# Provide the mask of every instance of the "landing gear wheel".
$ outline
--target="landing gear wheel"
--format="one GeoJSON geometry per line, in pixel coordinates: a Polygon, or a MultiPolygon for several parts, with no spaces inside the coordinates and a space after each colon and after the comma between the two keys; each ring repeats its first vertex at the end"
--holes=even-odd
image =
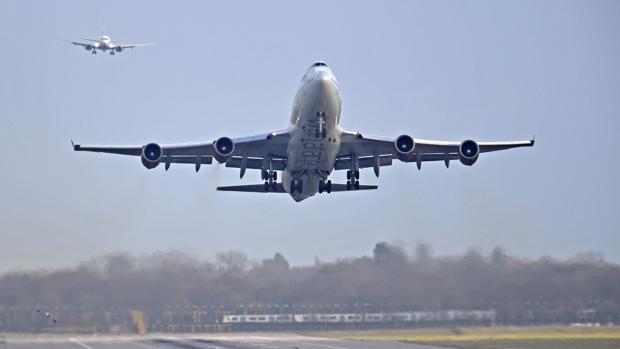
{"type": "Polygon", "coordinates": [[[354,184],[355,189],[358,190],[359,190],[360,185],[359,181],[356,180],[354,184]]]}
{"type": "Polygon", "coordinates": [[[352,172],[353,171],[349,170],[347,172],[347,180],[350,180],[351,178],[352,172]]]}
{"type": "Polygon", "coordinates": [[[277,181],[277,178],[278,176],[276,171],[273,171],[272,174],[272,176],[271,176],[274,181],[277,181]]]}
{"type": "Polygon", "coordinates": [[[347,181],[346,188],[347,190],[351,190],[351,182],[349,181],[347,181]]]}
{"type": "Polygon", "coordinates": [[[360,174],[359,170],[355,170],[354,173],[355,171],[355,178],[358,179],[360,178],[360,174]]]}
{"type": "Polygon", "coordinates": [[[319,193],[328,192],[326,193],[331,193],[331,180],[328,180],[326,183],[324,180],[320,180],[319,183],[319,193]]]}
{"type": "Polygon", "coordinates": [[[261,178],[262,180],[266,180],[268,178],[268,174],[267,176],[268,173],[267,170],[261,170],[261,178]]]}
{"type": "Polygon", "coordinates": [[[265,192],[268,192],[270,187],[269,183],[268,182],[264,182],[264,186],[265,192]]]}
{"type": "Polygon", "coordinates": [[[277,184],[278,183],[275,182],[271,183],[271,187],[272,191],[276,192],[277,190],[277,184]]]}

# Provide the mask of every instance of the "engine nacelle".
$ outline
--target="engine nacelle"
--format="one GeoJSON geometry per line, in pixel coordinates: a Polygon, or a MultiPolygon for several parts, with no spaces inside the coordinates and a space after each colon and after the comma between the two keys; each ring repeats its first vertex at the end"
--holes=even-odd
{"type": "Polygon", "coordinates": [[[122,52],[123,48],[120,46],[116,46],[118,47],[114,48],[115,51],[119,53],[122,52]]]}
{"type": "Polygon", "coordinates": [[[471,166],[477,161],[480,151],[479,146],[476,141],[470,140],[465,140],[460,144],[459,149],[459,159],[461,163],[467,166],[471,166]]]}
{"type": "Polygon", "coordinates": [[[152,169],[158,166],[161,160],[163,152],[161,146],[155,143],[149,143],[142,148],[141,160],[143,165],[148,169],[152,169]]]}
{"type": "Polygon", "coordinates": [[[396,152],[397,158],[402,161],[408,161],[414,153],[415,143],[414,139],[408,135],[402,135],[395,139],[394,145],[396,152]]]}
{"type": "Polygon", "coordinates": [[[85,50],[88,50],[89,51],[93,49],[93,46],[89,45],[85,45],[87,46],[84,46],[85,50]]]}
{"type": "Polygon", "coordinates": [[[234,151],[235,147],[234,141],[228,137],[221,137],[214,142],[214,148],[215,152],[214,157],[219,163],[225,163],[232,155],[234,151]]]}

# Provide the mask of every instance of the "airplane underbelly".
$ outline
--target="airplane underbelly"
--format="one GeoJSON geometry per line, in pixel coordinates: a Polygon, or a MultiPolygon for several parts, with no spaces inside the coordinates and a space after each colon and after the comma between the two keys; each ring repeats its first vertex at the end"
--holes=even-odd
{"type": "Polygon", "coordinates": [[[300,201],[318,192],[320,180],[326,180],[334,167],[336,157],[340,149],[340,135],[337,126],[340,115],[340,99],[337,86],[329,81],[321,80],[307,85],[301,90],[293,112],[294,128],[289,139],[286,170],[283,174],[283,184],[285,189],[296,201],[300,201]]]}
{"type": "Polygon", "coordinates": [[[331,110],[326,111],[322,108],[309,111],[309,115],[301,118],[289,144],[288,155],[288,170],[292,173],[317,173],[325,177],[330,173],[333,168],[335,159],[340,147],[340,136],[336,131],[335,123],[330,121],[331,110]]]}
{"type": "Polygon", "coordinates": [[[313,195],[319,191],[319,182],[326,179],[334,168],[335,160],[340,148],[340,135],[336,130],[335,125],[321,124],[326,118],[320,110],[315,113],[316,117],[302,118],[298,124],[297,130],[293,133],[289,144],[287,164],[286,170],[283,174],[283,184],[287,192],[291,193],[291,182],[295,180],[302,182],[301,188],[294,196],[292,193],[294,199],[299,201],[313,195]]]}

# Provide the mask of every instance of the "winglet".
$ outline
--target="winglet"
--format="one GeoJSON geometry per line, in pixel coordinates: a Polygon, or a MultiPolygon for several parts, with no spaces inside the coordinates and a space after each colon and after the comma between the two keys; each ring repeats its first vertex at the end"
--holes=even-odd
{"type": "Polygon", "coordinates": [[[73,140],[71,140],[72,148],[73,146],[74,151],[76,151],[80,150],[80,144],[75,144],[73,140]]]}
{"type": "Polygon", "coordinates": [[[534,146],[535,142],[535,136],[536,138],[535,133],[530,140],[530,145],[533,146],[534,146]]]}

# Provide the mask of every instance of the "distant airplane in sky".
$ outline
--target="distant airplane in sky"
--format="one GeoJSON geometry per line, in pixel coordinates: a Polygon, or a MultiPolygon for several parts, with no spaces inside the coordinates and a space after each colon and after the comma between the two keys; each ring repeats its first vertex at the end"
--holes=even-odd
{"type": "Polygon", "coordinates": [[[213,158],[229,167],[240,168],[240,178],[244,176],[246,169],[260,169],[263,184],[217,187],[221,191],[288,193],[297,203],[317,193],[377,189],[377,185],[361,185],[359,181],[361,168],[372,168],[378,178],[381,166],[390,166],[395,158],[403,162],[415,162],[419,170],[423,161],[443,161],[447,168],[451,160],[459,160],[463,165],[472,166],[481,153],[534,145],[534,140],[503,142],[479,142],[469,139],[459,142],[416,139],[408,135],[391,138],[375,136],[343,130],[340,126],[341,102],[338,84],[332,72],[324,62],[316,62],[306,72],[294,100],[289,128],[280,131],[239,138],[222,137],[212,142],[206,142],[162,145],[155,143],[133,146],[102,146],[73,144],[74,151],[87,151],[139,156],[144,166],[150,170],[163,162],[167,171],[172,163],[194,164],[197,172],[203,164],[211,164],[213,158]],[[337,184],[328,179],[333,170],[347,170],[347,184],[337,184]],[[281,182],[277,182],[278,171],[282,171],[281,182]]]}
{"type": "Polygon", "coordinates": [[[61,40],[74,44],[72,45],[81,46],[88,51],[91,51],[92,54],[96,54],[98,49],[104,52],[109,51],[111,55],[122,52],[124,49],[140,47],[153,46],[157,43],[151,43],[131,44],[123,43],[111,40],[110,36],[106,35],[104,31],[99,39],[81,38],[87,42],[82,42],[67,40],[61,40]]]}
{"type": "Polygon", "coordinates": [[[52,324],[56,324],[57,322],[57,320],[53,317],[51,313],[40,310],[42,309],[37,309],[36,311],[44,316],[48,321],[50,325],[52,324]]]}

